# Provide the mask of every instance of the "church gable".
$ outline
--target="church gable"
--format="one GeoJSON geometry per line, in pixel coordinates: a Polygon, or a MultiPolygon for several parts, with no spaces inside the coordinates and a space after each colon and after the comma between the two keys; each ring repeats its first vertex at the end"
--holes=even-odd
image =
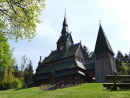
{"type": "Polygon", "coordinates": [[[59,44],[63,42],[67,41],[67,40],[69,36],[69,34],[66,36],[60,36],[59,41],[58,39],[57,44],[59,44]]]}
{"type": "Polygon", "coordinates": [[[85,60],[85,56],[83,50],[82,45],[80,44],[75,55],[77,55],[75,56],[80,58],[80,61],[82,59],[84,62],[85,60]]]}
{"type": "Polygon", "coordinates": [[[75,44],[74,43],[70,32],[68,39],[67,37],[67,42],[68,40],[67,44],[71,45],[75,44]]]}
{"type": "Polygon", "coordinates": [[[68,58],[74,56],[75,56],[75,54],[77,50],[80,45],[80,43],[72,45],[71,45],[67,51],[65,52],[60,52],[56,50],[51,52],[50,55],[43,60],[42,64],[45,63],[56,61],[61,59],[68,58]]]}

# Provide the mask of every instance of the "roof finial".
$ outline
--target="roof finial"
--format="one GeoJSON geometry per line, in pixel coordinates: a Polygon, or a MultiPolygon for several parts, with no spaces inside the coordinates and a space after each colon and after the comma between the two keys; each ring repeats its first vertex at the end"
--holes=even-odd
{"type": "Polygon", "coordinates": [[[99,20],[99,24],[101,25],[101,20],[99,20]]]}
{"type": "Polygon", "coordinates": [[[42,56],[40,56],[39,65],[42,61],[42,56]]]}
{"type": "Polygon", "coordinates": [[[65,9],[65,18],[66,16],[66,7],[65,9]]]}
{"type": "Polygon", "coordinates": [[[40,62],[42,60],[42,56],[40,56],[40,62]]]}
{"type": "Polygon", "coordinates": [[[81,42],[83,40],[80,40],[80,44],[81,42]]]}

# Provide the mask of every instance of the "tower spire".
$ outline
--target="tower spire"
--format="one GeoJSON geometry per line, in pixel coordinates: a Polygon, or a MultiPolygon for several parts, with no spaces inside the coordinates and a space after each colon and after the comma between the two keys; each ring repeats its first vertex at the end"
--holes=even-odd
{"type": "Polygon", "coordinates": [[[65,18],[66,16],[66,7],[65,9],[65,18]]]}
{"type": "Polygon", "coordinates": [[[61,33],[62,36],[65,36],[69,33],[67,20],[66,17],[66,8],[65,10],[65,14],[63,23],[63,27],[61,33]]]}
{"type": "Polygon", "coordinates": [[[109,51],[112,53],[113,53],[113,51],[109,42],[106,36],[104,31],[103,30],[101,23],[101,21],[98,22],[100,22],[99,25],[100,23],[99,28],[97,39],[95,48],[94,52],[96,53],[100,52],[109,51]]]}
{"type": "Polygon", "coordinates": [[[99,25],[101,25],[101,20],[99,20],[99,25]]]}

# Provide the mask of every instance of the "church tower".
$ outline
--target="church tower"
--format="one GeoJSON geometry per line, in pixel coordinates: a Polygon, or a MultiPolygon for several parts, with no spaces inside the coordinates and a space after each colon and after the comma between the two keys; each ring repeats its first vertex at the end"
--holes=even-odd
{"type": "Polygon", "coordinates": [[[105,33],[102,28],[101,24],[100,23],[98,34],[96,43],[94,52],[95,54],[95,78],[97,83],[102,83],[106,82],[106,75],[113,75],[113,70],[116,70],[116,66],[114,58],[114,53],[108,40],[105,34],[105,33]]]}
{"type": "Polygon", "coordinates": [[[63,25],[60,38],[59,39],[57,42],[57,51],[62,52],[66,52],[70,46],[74,44],[73,41],[71,34],[72,33],[69,33],[67,19],[66,18],[66,14],[65,12],[64,22],[63,20],[63,25]]]}

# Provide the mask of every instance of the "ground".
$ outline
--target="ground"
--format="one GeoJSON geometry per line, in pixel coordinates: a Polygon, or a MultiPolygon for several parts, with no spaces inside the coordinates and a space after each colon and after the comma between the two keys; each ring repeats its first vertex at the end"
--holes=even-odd
{"type": "Polygon", "coordinates": [[[122,90],[116,91],[105,90],[107,89],[103,87],[102,84],[98,83],[86,83],[79,86],[76,86],[62,89],[58,89],[53,91],[39,91],[39,87],[36,87],[24,89],[14,89],[2,91],[0,91],[0,98],[129,98],[130,96],[130,90],[124,90],[126,91],[122,90]]]}

